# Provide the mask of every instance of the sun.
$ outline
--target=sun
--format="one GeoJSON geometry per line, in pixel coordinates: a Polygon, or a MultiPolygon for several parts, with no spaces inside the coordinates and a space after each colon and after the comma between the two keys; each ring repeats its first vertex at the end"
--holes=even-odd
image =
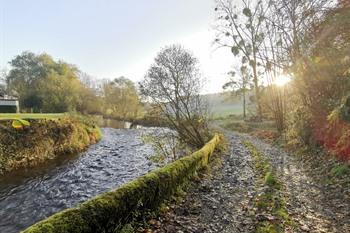
{"type": "Polygon", "coordinates": [[[282,86],[286,85],[291,79],[290,76],[285,75],[281,75],[279,76],[275,79],[274,84],[281,87],[282,86]]]}

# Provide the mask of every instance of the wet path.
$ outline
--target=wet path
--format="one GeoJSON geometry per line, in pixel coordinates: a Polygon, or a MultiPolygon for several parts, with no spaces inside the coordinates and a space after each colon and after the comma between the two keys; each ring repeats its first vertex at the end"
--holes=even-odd
{"type": "Polygon", "coordinates": [[[38,168],[25,171],[18,172],[0,180],[0,233],[14,233],[19,231],[38,221],[47,217],[58,211],[75,205],[96,195],[107,191],[145,173],[154,168],[147,158],[154,152],[149,145],[142,144],[141,135],[157,131],[151,128],[145,129],[121,129],[103,128],[103,139],[98,143],[92,146],[85,152],[79,155],[73,156],[62,156],[58,159],[38,168]]]}
{"type": "Polygon", "coordinates": [[[265,143],[258,139],[248,136],[244,136],[255,145],[258,150],[264,154],[277,171],[277,175],[284,185],[285,196],[287,200],[287,209],[296,226],[293,232],[304,233],[310,232],[321,233],[341,233],[350,232],[350,190],[336,184],[332,185],[324,185],[315,180],[308,170],[311,169],[282,150],[265,143]]]}
{"type": "Polygon", "coordinates": [[[169,213],[159,218],[157,226],[153,232],[161,233],[174,233],[178,232],[187,233],[206,233],[217,232],[223,233],[246,232],[253,232],[254,226],[247,210],[247,206],[252,198],[254,194],[255,174],[253,169],[252,160],[249,152],[242,143],[238,134],[230,133],[226,136],[230,143],[229,151],[222,158],[222,166],[214,167],[211,176],[200,180],[196,183],[188,190],[188,194],[180,204],[172,205],[169,213]]]}
{"type": "Polygon", "coordinates": [[[254,197],[260,194],[255,185],[257,177],[254,171],[254,165],[250,153],[242,142],[248,140],[266,157],[276,172],[279,179],[283,184],[283,195],[286,199],[286,208],[293,222],[293,226],[284,232],[293,233],[341,233],[350,232],[350,189],[326,186],[316,182],[303,165],[288,154],[282,150],[250,136],[237,133],[225,133],[230,145],[228,154],[223,156],[222,167],[215,168],[211,176],[196,182],[188,191],[187,195],[181,203],[170,206],[170,211],[156,220],[156,224],[150,226],[154,233],[173,233],[177,232],[188,233],[196,232],[201,233],[221,232],[225,233],[246,232],[255,232],[255,228],[259,219],[255,212],[255,208],[253,204],[254,197]]]}

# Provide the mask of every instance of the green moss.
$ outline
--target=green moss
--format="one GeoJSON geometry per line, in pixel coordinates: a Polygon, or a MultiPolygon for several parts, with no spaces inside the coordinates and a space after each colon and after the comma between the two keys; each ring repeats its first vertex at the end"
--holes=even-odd
{"type": "Polygon", "coordinates": [[[73,233],[84,232],[88,229],[86,223],[78,209],[70,209],[61,212],[51,217],[50,220],[44,220],[40,222],[40,224],[35,225],[26,231],[27,233],[44,232],[71,232],[73,233]]]}
{"type": "Polygon", "coordinates": [[[256,231],[256,233],[279,233],[281,232],[276,225],[268,222],[264,222],[256,231]]]}
{"type": "Polygon", "coordinates": [[[292,221],[290,219],[290,217],[288,213],[285,208],[280,208],[276,211],[276,215],[287,222],[288,222],[292,221]]]}
{"type": "Polygon", "coordinates": [[[350,174],[350,166],[345,164],[340,164],[342,165],[338,165],[332,168],[331,172],[332,174],[333,175],[337,177],[341,177],[345,175],[350,174]]]}
{"type": "Polygon", "coordinates": [[[248,148],[252,155],[254,162],[255,167],[258,174],[260,178],[257,182],[256,187],[264,191],[257,196],[256,195],[254,204],[257,212],[256,214],[268,215],[273,216],[274,220],[265,220],[258,222],[255,233],[280,233],[284,232],[285,225],[292,225],[292,222],[285,207],[285,203],[284,198],[281,192],[282,186],[275,172],[270,164],[251,142],[244,141],[245,146],[248,148]]]}
{"type": "Polygon", "coordinates": [[[131,224],[127,224],[121,229],[120,233],[134,233],[135,232],[134,229],[131,224]]]}
{"type": "Polygon", "coordinates": [[[275,173],[269,172],[267,172],[265,176],[265,185],[269,186],[270,187],[275,187],[275,189],[278,185],[278,181],[274,174],[275,173]]]}
{"type": "Polygon", "coordinates": [[[60,212],[34,225],[23,231],[25,233],[59,233],[63,232],[76,233],[87,232],[85,233],[106,232],[120,232],[125,224],[131,221],[135,213],[139,214],[149,210],[158,208],[160,204],[177,192],[182,187],[195,175],[197,170],[201,169],[208,164],[216,146],[220,141],[220,137],[216,134],[213,139],[209,142],[200,150],[192,154],[151,172],[123,185],[115,190],[100,195],[83,203],[77,207],[60,212]]]}
{"type": "Polygon", "coordinates": [[[169,212],[169,208],[165,203],[161,203],[161,204],[158,209],[158,213],[161,215],[164,215],[169,212]]]}

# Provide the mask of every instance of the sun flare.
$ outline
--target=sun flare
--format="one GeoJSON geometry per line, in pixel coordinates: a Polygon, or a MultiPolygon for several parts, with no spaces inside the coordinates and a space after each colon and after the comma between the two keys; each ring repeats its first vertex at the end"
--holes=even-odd
{"type": "Polygon", "coordinates": [[[275,79],[274,84],[281,87],[282,86],[286,85],[291,79],[289,76],[285,75],[281,75],[279,76],[275,79]]]}

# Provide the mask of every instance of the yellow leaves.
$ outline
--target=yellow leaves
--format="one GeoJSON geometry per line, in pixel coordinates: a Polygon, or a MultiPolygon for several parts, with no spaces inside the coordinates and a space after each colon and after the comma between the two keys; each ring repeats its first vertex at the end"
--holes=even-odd
{"type": "Polygon", "coordinates": [[[314,63],[318,64],[319,63],[321,62],[322,58],[320,57],[315,57],[314,59],[314,63]]]}
{"type": "Polygon", "coordinates": [[[343,74],[344,76],[349,75],[350,75],[350,68],[346,70],[343,74]]]}
{"type": "Polygon", "coordinates": [[[347,55],[341,59],[342,64],[346,64],[350,62],[350,57],[347,55]]]}
{"type": "Polygon", "coordinates": [[[15,120],[12,122],[12,127],[16,129],[18,129],[22,128],[22,125],[19,121],[15,120]]]}
{"type": "Polygon", "coordinates": [[[15,119],[14,121],[13,119],[12,126],[13,128],[17,129],[21,129],[26,126],[30,126],[30,123],[28,121],[21,119],[15,119]]]}
{"type": "Polygon", "coordinates": [[[337,108],[331,112],[327,117],[327,121],[328,120],[330,124],[335,124],[339,121],[340,117],[340,110],[341,109],[337,108]]]}

